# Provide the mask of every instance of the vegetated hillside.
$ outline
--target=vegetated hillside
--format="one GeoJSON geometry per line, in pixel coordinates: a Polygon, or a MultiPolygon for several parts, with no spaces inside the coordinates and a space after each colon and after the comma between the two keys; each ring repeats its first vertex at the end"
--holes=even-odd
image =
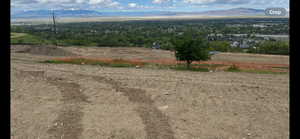
{"type": "MultiPolygon", "coordinates": [[[[135,21],[113,22],[96,22],[74,23],[59,23],[58,20],[57,29],[58,33],[54,37],[53,30],[53,26],[50,24],[34,25],[13,25],[10,31],[17,33],[26,33],[35,37],[42,44],[48,42],[53,44],[57,43],[62,46],[80,45],[81,46],[112,46],[110,47],[120,46],[129,47],[127,46],[141,47],[145,47],[149,48],[154,47],[158,47],[161,49],[171,50],[175,47],[171,44],[171,39],[176,36],[184,35],[184,33],[192,33],[199,37],[203,37],[212,42],[219,41],[222,43],[211,43],[214,44],[221,44],[217,46],[212,46],[212,50],[219,51],[264,53],[275,54],[288,54],[289,52],[287,48],[289,43],[277,41],[269,43],[258,43],[265,41],[274,41],[271,35],[287,35],[289,32],[289,28],[288,19],[284,18],[250,18],[238,19],[213,19],[191,20],[179,21],[181,20],[167,21],[135,21]],[[271,51],[265,51],[265,49],[255,49],[262,46],[261,44],[270,44],[272,43],[277,43],[281,46],[271,51]],[[239,36],[235,34],[247,34],[243,36],[239,36]],[[238,47],[234,46],[232,45],[238,42],[238,47]],[[224,41],[225,45],[221,45],[224,41]],[[260,36],[256,34],[261,34],[260,36]]],[[[13,44],[30,44],[30,42],[25,39],[19,38],[13,38],[12,40],[13,44]]]]}

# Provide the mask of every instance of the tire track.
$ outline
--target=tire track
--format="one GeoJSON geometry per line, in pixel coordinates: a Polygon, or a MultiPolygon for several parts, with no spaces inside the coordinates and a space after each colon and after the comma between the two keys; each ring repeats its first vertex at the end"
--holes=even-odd
{"type": "Polygon", "coordinates": [[[84,114],[82,111],[83,106],[83,103],[89,103],[88,98],[88,97],[83,94],[80,89],[80,85],[76,83],[69,83],[64,81],[59,78],[52,78],[48,77],[47,80],[50,83],[56,86],[61,91],[62,97],[61,102],[62,100],[62,107],[63,107],[59,114],[57,118],[54,122],[54,126],[51,127],[48,131],[49,134],[52,134],[53,138],[57,139],[61,138],[66,139],[79,139],[83,130],[81,122],[84,114]]]}
{"type": "Polygon", "coordinates": [[[168,117],[155,107],[154,102],[151,98],[150,96],[146,95],[146,91],[141,89],[132,88],[126,87],[122,87],[120,82],[110,79],[98,76],[92,76],[92,78],[98,82],[103,83],[109,84],[118,92],[122,92],[124,96],[126,96],[131,102],[139,104],[137,109],[136,110],[136,111],[141,118],[145,126],[146,136],[147,134],[146,139],[175,139],[174,134],[170,125],[168,117]]]}
{"type": "Polygon", "coordinates": [[[88,98],[88,97],[83,94],[80,89],[80,85],[76,83],[70,82],[66,82],[65,79],[54,77],[47,77],[44,75],[44,71],[22,71],[21,69],[21,75],[26,76],[31,76],[38,79],[44,79],[49,83],[55,86],[60,90],[62,97],[61,102],[62,100],[62,108],[59,113],[57,119],[53,122],[53,126],[52,126],[48,129],[47,133],[48,133],[52,136],[49,138],[58,139],[80,139],[80,137],[83,131],[83,127],[81,123],[84,112],[82,111],[84,103],[89,103],[88,98]]]}

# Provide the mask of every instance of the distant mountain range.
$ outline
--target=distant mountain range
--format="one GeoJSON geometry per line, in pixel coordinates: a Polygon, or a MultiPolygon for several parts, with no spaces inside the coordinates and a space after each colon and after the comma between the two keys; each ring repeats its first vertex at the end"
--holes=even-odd
{"type": "MultiPolygon", "coordinates": [[[[61,17],[83,17],[92,16],[92,17],[96,16],[100,16],[103,15],[99,12],[90,10],[55,10],[54,12],[56,16],[61,17]]],[[[50,10],[37,10],[33,11],[27,11],[17,12],[11,13],[11,18],[39,18],[48,17],[52,16],[52,11],[50,10]]]]}
{"type": "Polygon", "coordinates": [[[205,15],[220,16],[248,16],[246,15],[250,16],[254,16],[265,15],[265,10],[261,9],[244,8],[234,8],[236,9],[221,10],[217,10],[211,11],[201,12],[202,15],[205,15]]]}
{"type": "MultiPolygon", "coordinates": [[[[121,16],[166,16],[187,15],[194,15],[215,16],[260,16],[265,15],[265,11],[262,9],[240,8],[233,8],[235,9],[221,10],[216,10],[200,12],[180,12],[160,11],[138,12],[101,12],[90,10],[55,10],[54,12],[56,16],[61,17],[100,17],[121,16]]],[[[19,18],[44,18],[51,17],[51,15],[52,11],[48,10],[37,10],[33,11],[12,12],[10,17],[14,19],[19,18]]]]}

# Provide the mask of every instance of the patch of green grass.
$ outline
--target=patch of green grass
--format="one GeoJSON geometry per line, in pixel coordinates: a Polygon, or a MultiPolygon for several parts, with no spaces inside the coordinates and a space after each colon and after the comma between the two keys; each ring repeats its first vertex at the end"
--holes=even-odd
{"type": "Polygon", "coordinates": [[[155,69],[171,69],[169,68],[173,65],[167,65],[152,63],[147,63],[142,67],[146,68],[155,69]]]}
{"type": "Polygon", "coordinates": [[[10,37],[14,39],[17,38],[22,37],[27,35],[29,34],[23,33],[17,33],[11,32],[10,35],[10,37]]]}
{"type": "Polygon", "coordinates": [[[39,44],[51,44],[51,41],[50,40],[46,40],[42,39],[37,36],[29,35],[31,34],[21,33],[11,33],[11,44],[28,44],[32,45],[39,44]]]}
{"type": "Polygon", "coordinates": [[[112,63],[114,64],[110,64],[107,66],[114,67],[134,67],[137,65],[123,63],[112,63]]]}
{"type": "Polygon", "coordinates": [[[237,66],[233,65],[229,67],[226,71],[231,72],[245,72],[249,73],[264,74],[286,74],[289,72],[276,72],[268,70],[248,70],[242,69],[244,70],[239,69],[237,66]]]}
{"type": "Polygon", "coordinates": [[[94,61],[83,59],[73,59],[71,60],[66,61],[60,60],[50,60],[42,61],[42,63],[60,64],[69,64],[86,65],[97,65],[101,66],[118,67],[134,67],[137,65],[125,63],[111,63],[99,61],[94,61]]]}
{"type": "Polygon", "coordinates": [[[52,60],[44,60],[46,61],[42,61],[39,63],[43,63],[56,64],[66,64],[66,63],[62,61],[52,60]]]}
{"type": "Polygon", "coordinates": [[[241,71],[238,66],[234,65],[230,66],[226,71],[233,72],[240,72],[241,71]]]}
{"type": "Polygon", "coordinates": [[[289,67],[273,67],[271,68],[280,69],[289,69],[289,67]]]}
{"type": "MultiPolygon", "coordinates": [[[[42,63],[61,64],[68,64],[87,65],[96,65],[112,67],[135,67],[139,64],[136,64],[133,62],[131,63],[128,61],[120,59],[116,59],[111,61],[104,61],[92,60],[81,58],[76,58],[72,59],[54,60],[50,60],[42,61],[42,63]]],[[[203,72],[207,72],[210,70],[207,68],[195,67],[187,68],[186,65],[182,64],[174,65],[168,65],[149,63],[142,63],[143,64],[142,66],[143,68],[160,69],[169,69],[185,71],[194,71],[203,72]]]]}
{"type": "Polygon", "coordinates": [[[207,68],[198,68],[192,67],[188,68],[184,65],[185,66],[179,65],[175,65],[177,66],[171,66],[170,69],[178,70],[183,71],[190,71],[205,72],[209,72],[209,69],[207,68]]]}
{"type": "MultiPolygon", "coordinates": [[[[74,58],[74,59],[54,60],[50,60],[42,61],[41,63],[61,64],[68,64],[87,65],[95,65],[111,67],[135,67],[138,65],[133,62],[131,64],[130,61],[123,60],[121,59],[117,59],[110,61],[101,61],[88,59],[82,58],[74,58]]],[[[195,65],[189,68],[187,68],[185,64],[169,65],[158,64],[152,63],[143,63],[143,68],[160,69],[169,69],[182,71],[186,71],[205,72],[209,72],[209,67],[200,67],[195,66],[195,65]]],[[[277,72],[266,70],[244,70],[240,69],[235,65],[233,65],[226,70],[226,71],[233,72],[243,72],[261,74],[288,74],[288,72],[277,72]]],[[[214,65],[217,66],[219,65],[214,65]]]]}

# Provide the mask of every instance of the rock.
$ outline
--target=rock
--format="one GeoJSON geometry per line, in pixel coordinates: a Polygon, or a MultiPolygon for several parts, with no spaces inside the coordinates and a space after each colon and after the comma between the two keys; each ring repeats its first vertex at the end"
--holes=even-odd
{"type": "Polygon", "coordinates": [[[166,92],[165,91],[164,95],[170,95],[172,93],[166,92]]]}
{"type": "Polygon", "coordinates": [[[168,107],[168,105],[164,105],[166,106],[161,106],[157,108],[160,110],[166,110],[168,107]]]}
{"type": "Polygon", "coordinates": [[[158,96],[155,95],[151,95],[151,99],[153,100],[158,96]]]}

